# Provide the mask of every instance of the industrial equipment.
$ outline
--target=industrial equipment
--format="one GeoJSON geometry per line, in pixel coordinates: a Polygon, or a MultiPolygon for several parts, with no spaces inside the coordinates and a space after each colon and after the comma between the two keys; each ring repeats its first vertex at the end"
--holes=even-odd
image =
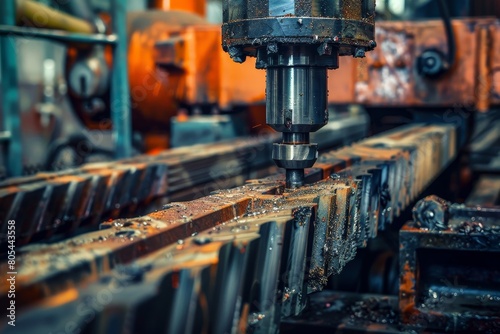
{"type": "Polygon", "coordinates": [[[222,41],[223,48],[236,63],[244,62],[247,56],[256,57],[256,68],[266,69],[266,123],[275,130],[283,133],[282,143],[273,145],[273,159],[279,167],[286,169],[286,185],[291,188],[300,187],[304,182],[304,169],[312,167],[317,158],[317,144],[310,144],[310,133],[318,130],[328,122],[327,97],[327,69],[337,69],[339,55],[348,55],[356,57],[365,57],[365,51],[372,50],[376,44],[374,40],[375,2],[371,0],[355,1],[319,1],[314,3],[293,0],[264,2],[254,1],[234,1],[228,0],[224,3],[223,12],[222,41]]]}
{"type": "Polygon", "coordinates": [[[0,302],[8,308],[0,327],[2,333],[384,333],[500,333],[500,112],[500,7],[495,0],[246,0],[44,1],[20,0],[0,2],[0,42],[2,118],[0,124],[0,187],[0,302]],[[52,43],[39,60],[32,38],[52,43]],[[42,69],[35,85],[26,78],[27,68],[37,68],[37,59],[42,69]]]}

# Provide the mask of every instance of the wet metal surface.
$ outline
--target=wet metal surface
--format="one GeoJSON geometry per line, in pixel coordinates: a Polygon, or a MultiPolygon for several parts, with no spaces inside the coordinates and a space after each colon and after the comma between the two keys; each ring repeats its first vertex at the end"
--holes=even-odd
{"type": "MultiPolygon", "coordinates": [[[[50,245],[31,244],[18,253],[16,294],[19,312],[15,330],[30,331],[47,327],[56,332],[71,322],[74,329],[89,332],[140,333],[145,331],[190,332],[236,332],[269,333],[278,330],[281,317],[297,314],[304,308],[308,292],[321,290],[329,276],[338,272],[356,255],[356,249],[392,221],[455,156],[454,126],[415,126],[398,129],[322,155],[316,168],[306,170],[306,186],[290,191],[285,189],[283,175],[248,182],[245,186],[215,192],[208,196],[189,202],[171,202],[164,209],[139,218],[114,220],[103,223],[100,230],[50,245]]],[[[0,287],[3,292],[8,288],[3,281],[0,287]]]]}
{"type": "MultiPolygon", "coordinates": [[[[280,137],[269,133],[258,138],[245,138],[224,142],[169,150],[153,155],[143,155],[107,163],[98,163],[86,164],[79,168],[59,172],[41,173],[32,176],[9,179],[0,183],[0,245],[7,240],[1,236],[5,235],[7,218],[15,220],[18,227],[16,233],[18,246],[34,241],[73,232],[80,227],[89,227],[106,219],[147,213],[149,206],[158,207],[167,201],[190,200],[209,195],[211,191],[242,185],[247,179],[263,177],[275,172],[275,167],[270,167],[272,143],[280,137]]],[[[323,148],[344,145],[363,137],[367,119],[357,116],[334,119],[329,125],[330,130],[323,133],[323,137],[316,140],[323,148]]]]}

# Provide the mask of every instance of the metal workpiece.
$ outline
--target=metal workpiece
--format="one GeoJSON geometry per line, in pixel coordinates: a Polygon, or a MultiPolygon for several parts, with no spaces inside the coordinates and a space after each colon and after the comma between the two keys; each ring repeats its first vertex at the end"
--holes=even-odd
{"type": "MultiPolygon", "coordinates": [[[[212,333],[231,332],[275,333],[279,328],[281,318],[299,314],[305,308],[307,293],[322,290],[330,276],[340,272],[355,256],[357,247],[364,247],[367,241],[391,223],[399,214],[455,156],[455,127],[415,125],[407,127],[358,142],[354,145],[323,154],[317,168],[306,170],[304,186],[297,189],[287,189],[279,177],[249,181],[245,186],[219,191],[193,201],[169,203],[162,209],[141,217],[104,221],[99,231],[84,234],[51,244],[30,246],[16,258],[16,304],[21,304],[15,329],[30,332],[48,325],[54,332],[65,327],[69,315],[77,315],[72,320],[82,332],[105,332],[112,327],[117,333],[158,331],[198,333],[205,329],[212,333]],[[114,296],[96,309],[89,305],[95,317],[89,320],[86,312],[74,313],[67,310],[88,305],[104,289],[114,296]],[[434,155],[415,154],[428,145],[435,145],[434,155]],[[29,306],[57,296],[58,303],[44,303],[43,309],[29,306]],[[421,173],[415,173],[415,169],[426,169],[421,173]]],[[[0,282],[1,298],[6,296],[7,283],[0,282]]],[[[117,193],[127,193],[133,186],[121,190],[117,193]]],[[[7,271],[5,261],[0,268],[7,271]]],[[[303,136],[293,136],[298,140],[303,136]]]]}
{"type": "MultiPolygon", "coordinates": [[[[153,156],[149,155],[138,156],[109,163],[89,163],[75,169],[51,173],[41,173],[28,177],[14,178],[0,183],[0,217],[4,222],[9,217],[17,222],[16,244],[20,246],[40,237],[63,233],[70,233],[80,227],[94,225],[107,217],[115,217],[127,215],[129,211],[140,212],[141,207],[146,208],[148,204],[166,197],[172,200],[192,199],[203,196],[223,186],[229,187],[239,185],[248,177],[268,174],[267,167],[270,163],[272,143],[277,138],[272,136],[267,138],[242,139],[229,142],[174,149],[153,156]],[[221,167],[233,166],[229,170],[221,167]]],[[[0,232],[7,232],[7,225],[2,224],[0,232]]],[[[0,242],[3,246],[7,239],[3,238],[0,242]]]]}
{"type": "MultiPolygon", "coordinates": [[[[128,215],[132,212],[138,214],[149,211],[151,207],[159,207],[166,197],[169,201],[190,200],[206,195],[217,189],[234,187],[244,184],[245,180],[267,176],[275,171],[271,158],[273,143],[280,139],[276,133],[257,138],[245,138],[217,143],[172,149],[155,155],[141,155],[108,163],[90,163],[74,169],[57,172],[40,173],[27,177],[12,178],[0,183],[0,220],[5,223],[8,217],[18,224],[16,245],[20,246],[43,236],[69,233],[83,226],[91,226],[105,219],[128,215]],[[55,192],[53,184],[61,185],[55,192]],[[51,221],[39,224],[50,217],[51,221]]],[[[328,143],[323,147],[341,146],[364,137],[367,119],[362,117],[348,117],[329,122],[328,143]]],[[[321,144],[325,143],[324,137],[317,140],[321,144]]],[[[0,238],[0,244],[7,240],[0,238]]]]}

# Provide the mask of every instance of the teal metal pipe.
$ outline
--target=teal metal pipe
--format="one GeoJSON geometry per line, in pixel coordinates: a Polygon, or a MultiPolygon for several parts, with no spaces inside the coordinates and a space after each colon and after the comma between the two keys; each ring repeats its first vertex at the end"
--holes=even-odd
{"type": "MultiPolygon", "coordinates": [[[[3,128],[9,137],[6,142],[5,161],[7,176],[18,176],[22,175],[23,169],[23,162],[21,132],[18,78],[15,36],[0,36],[1,77],[2,83],[1,95],[2,107],[2,118],[3,128]]],[[[9,0],[0,1],[0,24],[15,26],[15,1],[9,0]]]]}
{"type": "Polygon", "coordinates": [[[113,136],[115,143],[115,154],[116,158],[125,158],[131,156],[132,151],[131,140],[132,135],[131,118],[130,88],[129,88],[127,56],[128,46],[126,24],[126,0],[112,0],[112,13],[113,31],[117,36],[117,40],[114,47],[111,92],[111,114],[113,130],[113,136]]]}

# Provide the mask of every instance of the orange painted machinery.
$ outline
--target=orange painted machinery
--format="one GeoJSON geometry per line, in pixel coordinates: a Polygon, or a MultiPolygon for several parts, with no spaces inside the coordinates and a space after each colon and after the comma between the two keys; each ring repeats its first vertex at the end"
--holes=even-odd
{"type": "MultiPolygon", "coordinates": [[[[219,25],[209,23],[196,14],[178,10],[156,10],[128,14],[129,47],[129,76],[134,129],[145,134],[146,149],[168,146],[169,120],[181,111],[182,115],[224,113],[244,109],[249,129],[265,124],[265,71],[255,69],[253,62],[234,63],[221,47],[221,29],[219,25]]],[[[437,108],[451,109],[458,108],[483,111],[500,102],[500,55],[496,52],[500,47],[500,22],[494,18],[473,18],[452,20],[452,30],[456,52],[454,62],[435,75],[427,72],[426,65],[445,60],[450,45],[443,22],[439,20],[415,22],[382,21],[376,23],[376,42],[378,46],[364,58],[340,57],[339,68],[328,79],[328,102],[334,104],[360,103],[368,107],[437,108]]],[[[105,67],[111,63],[105,48],[100,52],[69,52],[68,71],[71,95],[77,113],[87,127],[94,129],[109,127],[109,89],[100,81],[107,81],[105,67]],[[80,62],[91,62],[95,58],[100,58],[92,70],[91,92],[83,94],[79,88],[78,72],[74,66],[80,62]]],[[[204,7],[193,5],[185,8],[203,14],[204,7]]],[[[164,2],[158,1],[157,6],[162,7],[164,2]]]]}

